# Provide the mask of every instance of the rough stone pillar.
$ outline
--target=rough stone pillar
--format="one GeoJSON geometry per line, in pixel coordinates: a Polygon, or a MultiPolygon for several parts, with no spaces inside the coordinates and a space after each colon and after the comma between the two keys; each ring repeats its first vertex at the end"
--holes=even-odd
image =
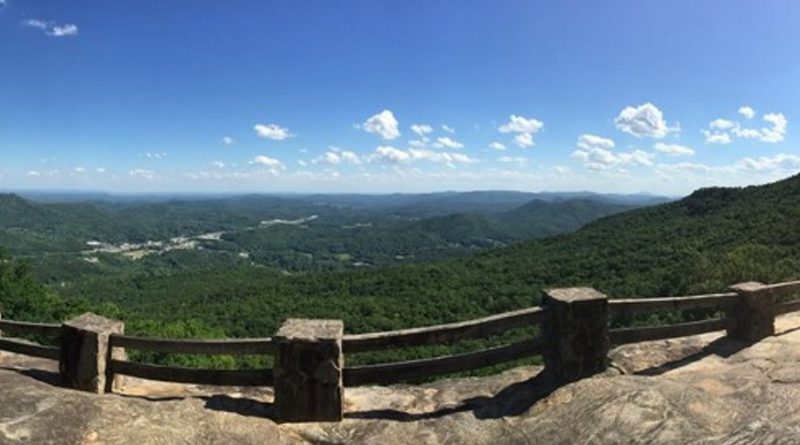
{"type": "Polygon", "coordinates": [[[546,374],[558,385],[569,383],[605,371],[608,365],[609,338],[608,333],[608,301],[605,295],[591,288],[577,287],[545,290],[541,304],[547,311],[543,324],[545,343],[544,357],[546,374]]]}
{"type": "Polygon", "coordinates": [[[773,296],[768,292],[760,291],[764,284],[757,282],[746,282],[733,285],[729,289],[739,294],[738,300],[729,310],[727,315],[728,321],[727,336],[732,339],[751,342],[755,342],[775,334],[774,323],[775,314],[773,296]]]}
{"type": "MultiPolygon", "coordinates": [[[[111,356],[109,341],[110,334],[124,334],[124,322],[108,319],[92,313],[86,313],[78,317],[63,323],[62,329],[60,363],[59,367],[61,376],[62,384],[68,387],[84,391],[100,394],[112,390],[113,382],[107,375],[107,363],[111,356]]],[[[124,355],[124,350],[117,353],[124,355]]]]}
{"type": "Polygon", "coordinates": [[[343,413],[343,381],[342,377],[343,361],[342,350],[343,324],[342,320],[321,320],[287,319],[274,338],[276,346],[276,357],[274,369],[275,383],[275,411],[277,419],[281,421],[341,421],[343,413]]]}

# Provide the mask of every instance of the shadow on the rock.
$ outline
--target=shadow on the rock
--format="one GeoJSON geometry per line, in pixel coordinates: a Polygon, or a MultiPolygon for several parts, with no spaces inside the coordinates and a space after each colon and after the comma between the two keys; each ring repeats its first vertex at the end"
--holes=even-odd
{"type": "Polygon", "coordinates": [[[50,371],[32,368],[4,367],[0,367],[0,370],[16,372],[22,375],[24,375],[38,381],[52,386],[63,387],[59,373],[50,371]]]}
{"type": "Polygon", "coordinates": [[[231,397],[226,395],[219,394],[217,395],[199,397],[205,401],[205,408],[217,411],[222,411],[247,416],[274,419],[274,407],[272,403],[253,400],[252,399],[231,397]]]}
{"type": "Polygon", "coordinates": [[[729,357],[744,349],[748,348],[754,344],[749,342],[733,340],[723,337],[711,342],[698,351],[685,357],[656,366],[638,371],[633,373],[634,375],[653,376],[659,375],[667,372],[687,365],[713,355],[725,358],[729,357]]]}
{"type": "Polygon", "coordinates": [[[509,385],[493,396],[484,396],[467,399],[455,406],[443,408],[435,411],[423,413],[409,413],[391,409],[354,412],[345,413],[344,417],[350,419],[391,420],[403,422],[410,422],[438,418],[462,412],[472,412],[478,419],[490,419],[520,415],[525,413],[539,401],[546,397],[557,388],[543,371],[530,379],[509,385]]]}

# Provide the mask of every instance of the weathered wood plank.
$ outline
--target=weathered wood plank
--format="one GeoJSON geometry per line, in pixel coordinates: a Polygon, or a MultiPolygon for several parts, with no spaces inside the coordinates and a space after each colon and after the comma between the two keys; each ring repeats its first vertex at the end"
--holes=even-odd
{"type": "Polygon", "coordinates": [[[0,319],[0,331],[18,335],[38,335],[55,338],[59,337],[61,334],[61,326],[56,324],[52,324],[4,320],[0,319]]]}
{"type": "Polygon", "coordinates": [[[120,335],[111,335],[110,340],[111,346],[125,348],[158,352],[214,355],[216,354],[231,355],[260,354],[271,354],[274,350],[274,345],[271,338],[235,339],[174,339],[139,337],[120,335]]]}
{"type": "Polygon", "coordinates": [[[417,328],[363,334],[347,335],[343,336],[343,351],[347,353],[442,343],[449,343],[467,339],[485,337],[492,334],[505,331],[514,328],[536,324],[541,322],[544,311],[539,307],[534,307],[467,321],[417,328]]]}
{"type": "Polygon", "coordinates": [[[617,345],[670,338],[674,338],[694,335],[726,329],[727,320],[723,319],[708,320],[676,324],[663,326],[616,329],[609,330],[609,336],[612,343],[617,345]]]}
{"type": "Polygon", "coordinates": [[[171,367],[116,360],[109,360],[110,373],[124,375],[151,380],[191,384],[226,386],[272,386],[274,381],[272,369],[252,370],[224,370],[171,367]]]}
{"type": "Polygon", "coordinates": [[[788,282],[778,283],[766,285],[760,288],[758,292],[767,292],[773,296],[777,296],[800,292],[800,281],[794,281],[788,282]]]}
{"type": "Polygon", "coordinates": [[[667,311],[676,311],[705,308],[723,308],[734,304],[739,296],[734,292],[693,296],[652,298],[632,299],[617,299],[609,301],[609,309],[612,316],[627,315],[646,312],[667,311]]]}
{"type": "Polygon", "coordinates": [[[368,384],[389,384],[398,382],[419,380],[438,375],[473,370],[540,354],[543,346],[541,338],[537,338],[504,346],[463,354],[402,362],[345,368],[343,377],[345,386],[354,386],[368,384]]]}
{"type": "Polygon", "coordinates": [[[792,301],[780,304],[775,304],[775,315],[780,315],[796,311],[800,311],[800,300],[792,301]]]}
{"type": "Polygon", "coordinates": [[[0,338],[0,350],[36,357],[55,360],[59,360],[60,356],[60,350],[54,347],[44,346],[10,338],[0,338]]]}

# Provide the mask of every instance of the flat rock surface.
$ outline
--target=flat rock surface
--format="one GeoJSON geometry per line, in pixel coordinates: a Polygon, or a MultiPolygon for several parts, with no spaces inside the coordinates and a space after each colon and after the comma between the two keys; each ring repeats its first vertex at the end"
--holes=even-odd
{"type": "Polygon", "coordinates": [[[664,341],[647,342],[617,348],[611,352],[612,369],[605,374],[571,384],[547,394],[536,377],[539,367],[517,368],[493,377],[452,379],[425,385],[351,388],[346,391],[346,419],[340,423],[278,424],[272,421],[272,392],[268,389],[214,388],[126,379],[124,394],[97,396],[57,387],[56,363],[0,352],[0,444],[286,444],[305,443],[428,444],[573,443],[800,444],[800,314],[778,318],[777,335],[752,345],[725,340],[719,333],[664,341]]]}

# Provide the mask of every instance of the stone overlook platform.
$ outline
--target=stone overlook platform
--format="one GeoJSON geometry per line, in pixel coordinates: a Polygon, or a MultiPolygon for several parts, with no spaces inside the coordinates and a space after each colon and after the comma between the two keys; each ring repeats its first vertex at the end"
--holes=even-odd
{"type": "Polygon", "coordinates": [[[39,444],[262,444],[345,443],[390,444],[604,443],[783,444],[800,443],[800,312],[776,317],[774,334],[755,343],[732,340],[721,331],[701,335],[623,345],[609,351],[609,368],[603,373],[571,383],[547,394],[537,380],[541,367],[520,367],[492,377],[450,379],[424,385],[365,386],[349,388],[344,396],[344,420],[340,422],[306,423],[277,423],[271,420],[274,408],[271,389],[188,385],[149,381],[128,377],[117,393],[101,396],[61,387],[57,362],[0,351],[0,444],[34,443],[39,444]]]}

